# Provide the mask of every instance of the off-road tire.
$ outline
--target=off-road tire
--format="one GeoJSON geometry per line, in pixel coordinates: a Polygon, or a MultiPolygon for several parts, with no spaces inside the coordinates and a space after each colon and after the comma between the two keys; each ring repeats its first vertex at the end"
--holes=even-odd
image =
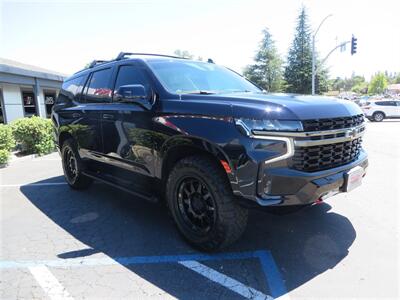
{"type": "Polygon", "coordinates": [[[233,243],[243,234],[247,224],[248,210],[238,205],[232,192],[226,175],[216,162],[205,156],[191,156],[178,161],[169,174],[166,186],[166,193],[167,203],[177,227],[179,231],[188,242],[194,247],[204,251],[215,251],[225,247],[233,243]],[[198,234],[192,231],[185,222],[178,204],[179,185],[187,178],[197,178],[203,182],[211,195],[215,204],[214,219],[214,224],[210,228],[208,232],[204,234],[198,234]]]}

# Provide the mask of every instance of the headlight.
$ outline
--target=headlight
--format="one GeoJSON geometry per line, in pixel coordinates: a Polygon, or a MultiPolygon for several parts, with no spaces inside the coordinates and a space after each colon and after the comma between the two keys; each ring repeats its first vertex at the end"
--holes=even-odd
{"type": "Polygon", "coordinates": [[[290,132],[303,131],[303,127],[301,121],[289,120],[271,120],[265,119],[261,120],[257,119],[235,119],[235,123],[240,126],[245,130],[247,134],[252,134],[256,131],[265,131],[266,133],[269,131],[283,131],[290,132]]]}

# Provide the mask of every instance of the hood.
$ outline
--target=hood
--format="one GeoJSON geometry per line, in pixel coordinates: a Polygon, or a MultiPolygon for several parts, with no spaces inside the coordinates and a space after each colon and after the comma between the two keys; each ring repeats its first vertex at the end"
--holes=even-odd
{"type": "Polygon", "coordinates": [[[208,104],[215,103],[217,107],[222,104],[229,105],[232,109],[232,117],[239,118],[239,117],[261,119],[265,118],[272,119],[302,120],[311,119],[343,117],[362,114],[361,109],[354,103],[350,101],[327,97],[319,96],[311,96],[288,94],[273,94],[251,93],[231,93],[229,94],[205,95],[182,95],[182,100],[196,103],[205,102],[208,104]]]}

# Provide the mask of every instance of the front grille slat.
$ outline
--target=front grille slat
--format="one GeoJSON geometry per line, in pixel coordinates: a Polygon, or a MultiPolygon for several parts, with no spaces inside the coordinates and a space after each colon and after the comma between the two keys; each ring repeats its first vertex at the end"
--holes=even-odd
{"type": "MultiPolygon", "coordinates": [[[[341,166],[350,163],[358,158],[361,150],[361,146],[362,138],[360,137],[351,141],[347,141],[338,143],[318,145],[314,146],[295,147],[295,152],[291,164],[292,168],[303,171],[312,172],[325,170],[341,166]]],[[[361,125],[364,121],[364,116],[361,114],[355,116],[326,119],[317,119],[303,120],[302,122],[304,131],[306,132],[325,131],[350,128],[361,125]]],[[[337,133],[329,133],[308,137],[308,139],[313,141],[326,140],[343,137],[345,136],[345,132],[339,132],[337,133]]],[[[360,132],[362,132],[364,128],[360,128],[360,132]]],[[[303,138],[299,138],[299,140],[304,140],[303,138]]]]}
{"type": "Polygon", "coordinates": [[[352,141],[348,141],[341,143],[326,145],[306,147],[295,147],[295,153],[292,159],[292,167],[295,169],[308,172],[320,171],[337,167],[347,164],[357,159],[360,153],[362,139],[361,137],[352,141]]]}
{"type": "Polygon", "coordinates": [[[306,120],[302,121],[303,126],[303,130],[307,132],[312,131],[319,131],[339,129],[348,128],[360,125],[364,122],[364,118],[362,114],[353,116],[327,119],[314,119],[306,120]]]}

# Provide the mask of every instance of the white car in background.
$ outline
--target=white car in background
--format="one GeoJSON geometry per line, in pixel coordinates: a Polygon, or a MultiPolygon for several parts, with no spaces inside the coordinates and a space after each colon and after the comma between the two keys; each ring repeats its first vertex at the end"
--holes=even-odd
{"type": "Polygon", "coordinates": [[[400,118],[400,100],[396,100],[390,99],[392,100],[382,100],[371,102],[367,102],[366,105],[361,107],[364,113],[365,117],[371,121],[379,122],[387,118],[400,118]]]}

